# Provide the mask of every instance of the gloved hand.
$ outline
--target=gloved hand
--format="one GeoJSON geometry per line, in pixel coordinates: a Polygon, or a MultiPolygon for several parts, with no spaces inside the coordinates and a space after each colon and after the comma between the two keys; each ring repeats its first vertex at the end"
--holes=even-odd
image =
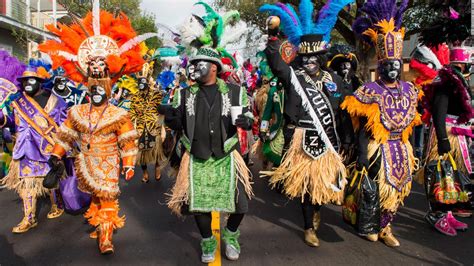
{"type": "Polygon", "coordinates": [[[167,107],[167,108],[164,112],[165,117],[164,121],[167,126],[174,130],[181,130],[182,128],[182,120],[181,122],[182,117],[180,115],[179,110],[176,109],[171,107],[167,107]]]}
{"type": "Polygon", "coordinates": [[[450,144],[448,139],[444,139],[438,142],[438,155],[442,156],[443,155],[451,151],[451,149],[450,144]]]}
{"type": "Polygon", "coordinates": [[[169,112],[172,107],[171,105],[160,104],[157,108],[158,113],[159,113],[166,116],[167,112],[168,114],[169,112]]]}
{"type": "Polygon", "coordinates": [[[48,165],[50,166],[50,168],[55,170],[59,169],[62,163],[62,160],[56,156],[52,155],[52,157],[51,155],[48,161],[48,165]]]}
{"type": "Polygon", "coordinates": [[[269,137],[268,132],[259,132],[259,136],[262,142],[266,142],[267,141],[269,137]]]}
{"type": "Polygon", "coordinates": [[[248,117],[243,114],[240,114],[236,120],[235,122],[235,126],[239,127],[245,130],[250,130],[252,126],[253,121],[252,119],[248,117]]]}
{"type": "Polygon", "coordinates": [[[365,168],[366,169],[368,169],[370,164],[369,165],[369,161],[367,157],[368,156],[359,156],[356,163],[356,169],[357,171],[361,171],[365,168]]]}
{"type": "Polygon", "coordinates": [[[48,189],[52,189],[57,187],[60,179],[62,176],[65,170],[65,168],[64,164],[61,159],[56,156],[52,155],[49,159],[48,161],[48,165],[49,165],[51,169],[50,170],[45,177],[43,181],[43,187],[47,188],[48,189]]]}
{"type": "Polygon", "coordinates": [[[123,168],[123,172],[125,176],[125,179],[126,181],[130,181],[134,175],[134,167],[132,166],[124,166],[123,168]]]}

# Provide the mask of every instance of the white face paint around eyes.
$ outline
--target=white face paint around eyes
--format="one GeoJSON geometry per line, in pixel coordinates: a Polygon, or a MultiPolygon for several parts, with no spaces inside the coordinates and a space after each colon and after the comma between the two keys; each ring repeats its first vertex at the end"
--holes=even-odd
{"type": "Polygon", "coordinates": [[[394,61],[393,63],[393,67],[396,69],[400,69],[400,62],[398,61],[394,61]]]}
{"type": "Polygon", "coordinates": [[[33,85],[37,83],[37,80],[33,78],[29,78],[27,81],[27,83],[33,85]]]}
{"type": "Polygon", "coordinates": [[[98,86],[96,89],[98,94],[103,95],[105,94],[105,92],[104,88],[98,86]]]}
{"type": "Polygon", "coordinates": [[[270,86],[273,86],[271,87],[276,86],[276,82],[270,82],[270,86]]]}
{"type": "Polygon", "coordinates": [[[94,102],[95,103],[100,103],[102,101],[103,97],[100,95],[94,95],[92,98],[92,99],[94,102]]]}

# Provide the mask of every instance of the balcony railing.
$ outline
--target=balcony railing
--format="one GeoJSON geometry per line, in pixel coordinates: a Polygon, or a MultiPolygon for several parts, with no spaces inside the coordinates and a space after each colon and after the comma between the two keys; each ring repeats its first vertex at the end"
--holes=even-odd
{"type": "Polygon", "coordinates": [[[9,10],[6,5],[7,5],[7,1],[3,0],[0,0],[0,8],[1,14],[12,18],[18,21],[23,23],[27,23],[27,6],[25,1],[23,0],[18,0],[8,1],[9,4],[11,4],[11,13],[7,14],[7,10],[9,10]]]}

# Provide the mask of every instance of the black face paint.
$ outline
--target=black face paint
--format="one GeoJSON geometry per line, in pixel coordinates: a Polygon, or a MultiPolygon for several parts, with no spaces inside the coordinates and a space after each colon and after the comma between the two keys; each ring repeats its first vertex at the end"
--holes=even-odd
{"type": "Polygon", "coordinates": [[[139,78],[138,84],[138,88],[141,90],[146,90],[148,87],[148,80],[145,78],[139,78]]]}
{"type": "Polygon", "coordinates": [[[382,80],[389,83],[392,83],[400,79],[401,73],[401,62],[398,60],[394,59],[391,59],[383,61],[379,67],[380,75],[382,80]]]}
{"type": "Polygon", "coordinates": [[[303,56],[302,59],[302,66],[306,73],[310,76],[315,75],[320,69],[320,62],[319,64],[318,59],[316,56],[312,56],[308,57],[309,56],[303,56]]]}
{"type": "Polygon", "coordinates": [[[34,78],[28,78],[22,81],[22,86],[25,92],[28,96],[35,96],[37,93],[41,88],[41,84],[38,79],[34,78]]]}
{"type": "Polygon", "coordinates": [[[198,83],[204,83],[207,79],[209,75],[211,72],[211,67],[212,63],[204,61],[199,61],[195,63],[195,78],[198,83]]]}
{"type": "Polygon", "coordinates": [[[127,98],[130,94],[130,93],[127,89],[123,89],[122,96],[122,98],[127,98]]]}
{"type": "Polygon", "coordinates": [[[66,90],[67,80],[65,77],[56,77],[54,81],[54,87],[53,87],[55,91],[60,92],[64,92],[62,91],[66,90]]]}
{"type": "Polygon", "coordinates": [[[337,74],[343,78],[343,80],[348,81],[350,77],[351,77],[353,72],[351,63],[349,62],[342,62],[337,70],[337,74]]]}
{"type": "Polygon", "coordinates": [[[91,98],[91,103],[95,106],[100,106],[106,102],[107,101],[107,97],[105,89],[100,86],[95,85],[93,86],[92,86],[90,90],[91,90],[90,94],[91,98]]]}

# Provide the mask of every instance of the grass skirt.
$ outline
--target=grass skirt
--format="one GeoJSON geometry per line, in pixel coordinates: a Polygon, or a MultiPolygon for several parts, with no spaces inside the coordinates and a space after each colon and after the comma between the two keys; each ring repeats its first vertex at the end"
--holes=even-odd
{"type": "Polygon", "coordinates": [[[300,128],[296,128],[290,146],[288,150],[282,159],[281,165],[272,171],[262,171],[261,174],[270,177],[270,184],[274,187],[281,183],[282,185],[284,194],[291,198],[300,198],[303,202],[305,194],[309,194],[312,204],[317,204],[322,205],[328,203],[332,203],[341,204],[343,200],[343,194],[346,174],[346,170],[340,155],[333,151],[328,151],[316,159],[314,159],[305,153],[302,146],[303,141],[304,129],[300,128]]]}
{"type": "Polygon", "coordinates": [[[17,160],[12,160],[10,164],[9,171],[6,177],[2,181],[5,185],[7,189],[14,190],[22,197],[29,194],[34,197],[40,197],[49,194],[49,190],[43,187],[44,176],[33,177],[21,178],[20,175],[20,162],[17,160]]]}

